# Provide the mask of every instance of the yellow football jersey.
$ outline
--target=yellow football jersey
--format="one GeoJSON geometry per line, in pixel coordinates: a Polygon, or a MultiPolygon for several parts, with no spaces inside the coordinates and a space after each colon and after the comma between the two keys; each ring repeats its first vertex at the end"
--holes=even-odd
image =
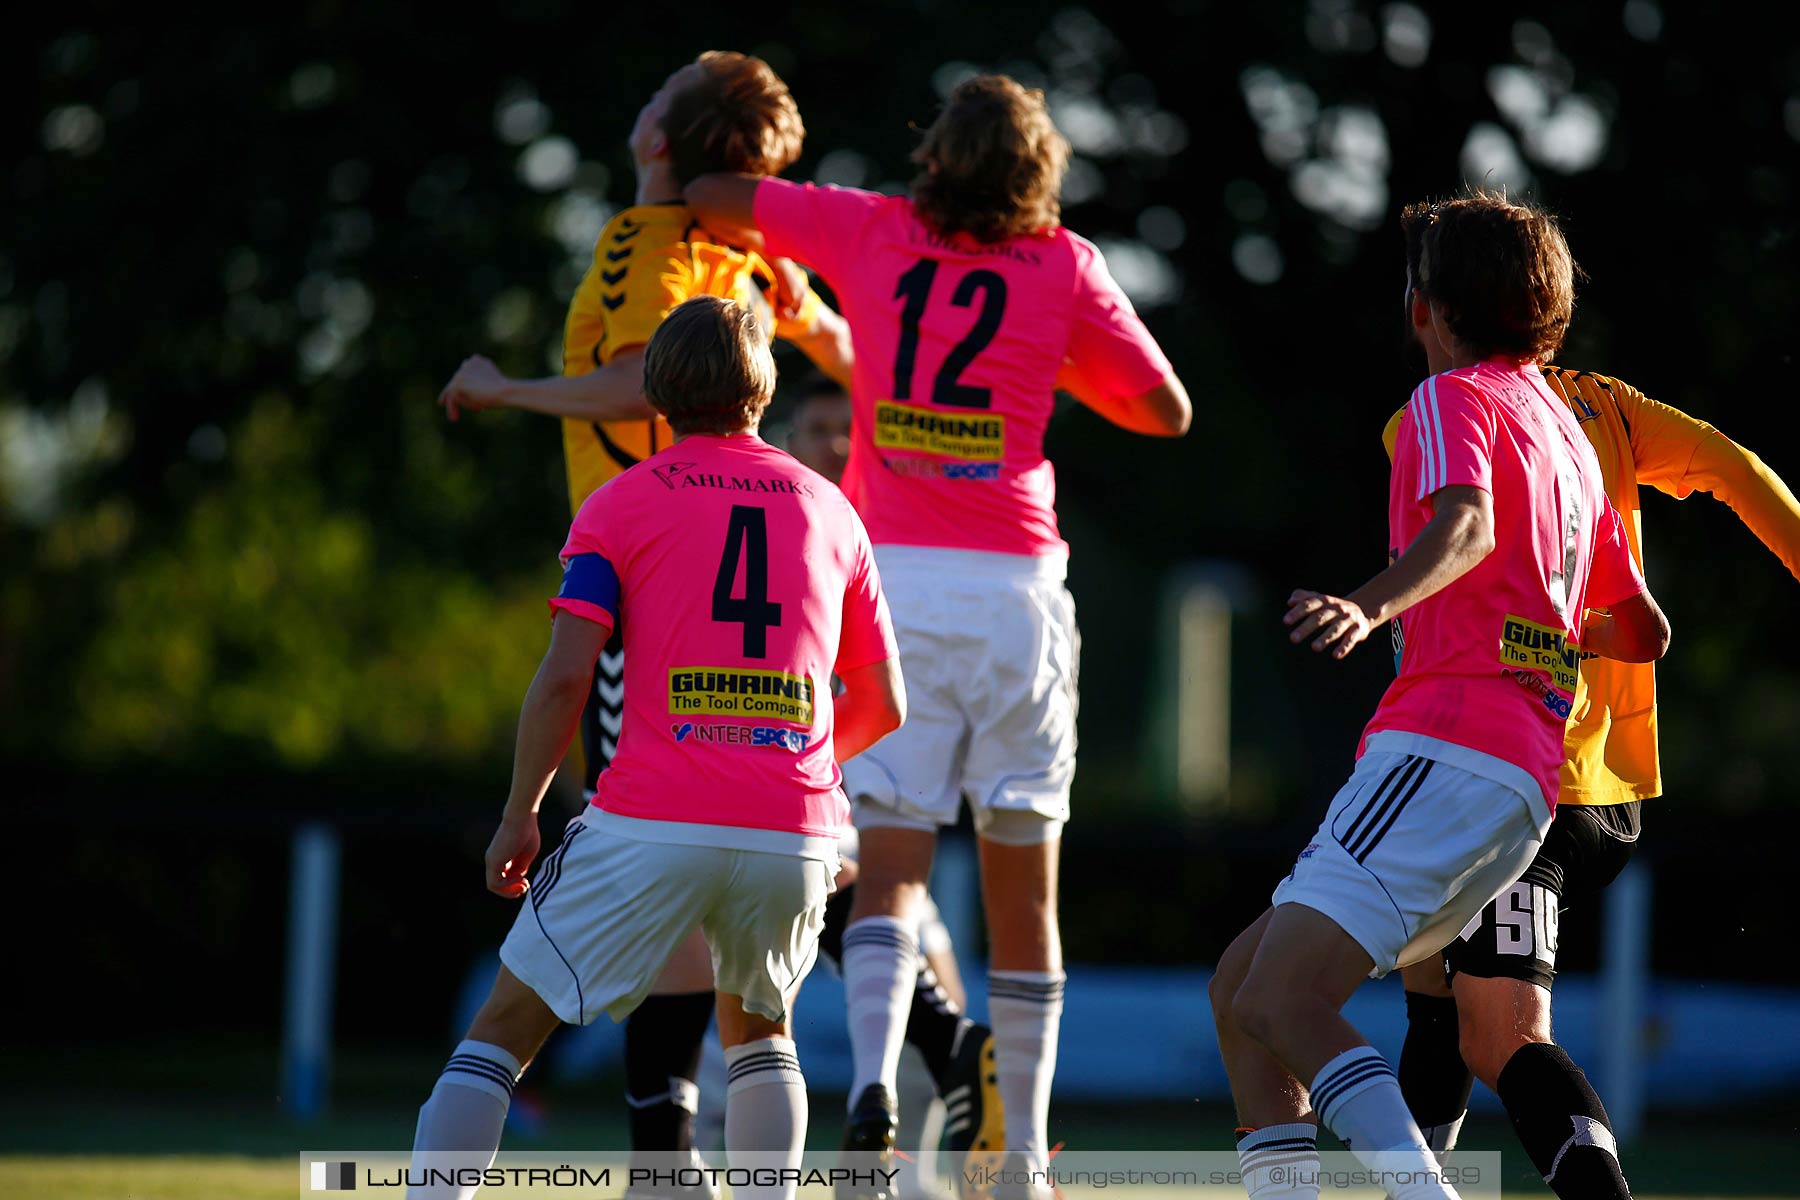
{"type": "MultiPolygon", "coordinates": [[[[1742,521],[1800,578],[1800,501],[1762,461],[1706,423],[1652,399],[1618,379],[1556,367],[1544,367],[1545,382],[1568,404],[1597,453],[1607,495],[1623,518],[1633,559],[1643,565],[1638,486],[1646,484],[1681,500],[1696,490],[1708,491],[1732,507],[1742,521]]],[[[1606,805],[1661,795],[1654,666],[1591,657],[1583,659],[1572,715],[1567,726],[1559,803],[1606,805]]],[[[1394,414],[1383,434],[1390,460],[1401,413],[1394,414]]]]}
{"type": "MultiPolygon", "coordinates": [[[[752,304],[765,315],[770,309],[764,294],[772,284],[774,274],[758,255],[712,242],[684,205],[670,203],[634,206],[617,214],[600,234],[592,262],[569,306],[564,333],[563,375],[578,376],[607,363],[623,349],[646,344],[668,311],[696,295],[719,295],[752,304]]],[[[673,433],[661,416],[653,419],[602,423],[570,418],[562,420],[564,452],[571,510],[575,512],[590,493],[615,475],[672,443],[673,433]]],[[[810,291],[794,320],[774,323],[776,335],[798,337],[812,326],[819,300],[810,291]]]]}

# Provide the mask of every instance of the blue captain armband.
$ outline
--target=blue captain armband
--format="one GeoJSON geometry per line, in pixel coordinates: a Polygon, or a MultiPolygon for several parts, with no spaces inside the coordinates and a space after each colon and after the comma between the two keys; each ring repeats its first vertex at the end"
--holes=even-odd
{"type": "Polygon", "coordinates": [[[584,553],[571,556],[565,562],[563,580],[557,599],[598,607],[616,618],[620,599],[620,581],[611,561],[596,553],[584,553]]]}

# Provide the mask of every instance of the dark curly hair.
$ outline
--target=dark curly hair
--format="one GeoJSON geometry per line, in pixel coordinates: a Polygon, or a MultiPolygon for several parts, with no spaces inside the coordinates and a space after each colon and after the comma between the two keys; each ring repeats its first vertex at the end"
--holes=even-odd
{"type": "Polygon", "coordinates": [[[1579,272],[1555,217],[1540,208],[1492,192],[1478,191],[1450,200],[1412,204],[1403,211],[1400,224],[1406,241],[1408,287],[1442,310],[1451,332],[1468,350],[1483,357],[1503,356],[1521,361],[1548,362],[1559,351],[1572,317],[1575,285],[1579,272]]]}
{"type": "Polygon", "coordinates": [[[986,244],[1058,226],[1060,219],[1060,191],[1070,152],[1070,146],[1052,122],[1041,89],[1028,89],[1005,75],[978,75],[959,84],[911,157],[924,169],[915,179],[910,190],[915,211],[935,232],[946,235],[965,231],[986,244]]]}

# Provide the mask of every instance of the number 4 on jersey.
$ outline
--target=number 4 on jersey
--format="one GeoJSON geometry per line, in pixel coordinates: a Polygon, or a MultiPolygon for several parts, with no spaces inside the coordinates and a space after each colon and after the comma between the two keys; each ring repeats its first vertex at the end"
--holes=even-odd
{"type": "Polygon", "coordinates": [[[743,628],[743,656],[760,659],[767,657],[767,629],[781,624],[782,606],[768,599],[769,558],[766,511],[760,507],[735,505],[731,508],[726,540],[713,591],[712,618],[715,622],[741,624],[743,628]],[[744,562],[744,595],[740,598],[733,595],[740,562],[744,562]]]}

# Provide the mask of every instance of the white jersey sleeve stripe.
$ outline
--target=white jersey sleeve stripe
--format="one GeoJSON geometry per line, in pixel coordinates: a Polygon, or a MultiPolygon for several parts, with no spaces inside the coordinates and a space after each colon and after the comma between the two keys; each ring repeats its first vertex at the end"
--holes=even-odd
{"type": "Polygon", "coordinates": [[[1432,376],[1429,386],[1429,394],[1432,413],[1432,425],[1436,454],[1436,480],[1432,490],[1434,492],[1446,485],[1447,479],[1447,459],[1442,428],[1436,385],[1436,376],[1432,376]]]}
{"type": "Polygon", "coordinates": [[[1410,406],[1420,457],[1418,493],[1415,497],[1416,501],[1424,498],[1428,473],[1429,455],[1422,401],[1425,384],[1421,384],[1414,392],[1410,406]]]}

